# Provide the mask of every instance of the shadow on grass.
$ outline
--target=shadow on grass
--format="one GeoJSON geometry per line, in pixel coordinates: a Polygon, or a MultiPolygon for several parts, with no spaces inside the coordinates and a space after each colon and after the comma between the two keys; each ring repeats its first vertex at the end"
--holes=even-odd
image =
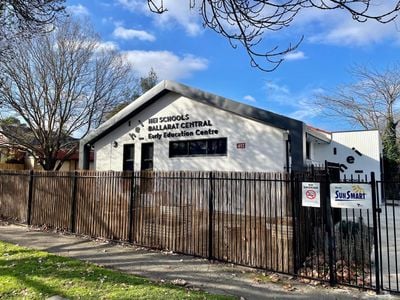
{"type": "MultiPolygon", "coordinates": [[[[186,296],[188,291],[172,285],[165,285],[157,284],[147,279],[106,269],[87,263],[72,259],[57,256],[43,252],[10,246],[9,248],[0,247],[0,291],[0,296],[11,296],[13,292],[29,290],[38,297],[58,295],[64,297],[70,298],[83,297],[99,297],[114,298],[122,295],[129,290],[133,296],[137,294],[142,298],[162,298],[162,294],[172,294],[172,298],[179,299],[186,296]],[[14,285],[8,281],[8,288],[1,284],[2,277],[6,277],[14,279],[14,285]]],[[[216,299],[229,299],[226,297],[222,297],[216,298],[211,295],[207,295],[207,298],[216,299]]],[[[205,294],[197,293],[198,298],[204,299],[205,294]]],[[[196,295],[196,291],[192,297],[196,295]]]]}

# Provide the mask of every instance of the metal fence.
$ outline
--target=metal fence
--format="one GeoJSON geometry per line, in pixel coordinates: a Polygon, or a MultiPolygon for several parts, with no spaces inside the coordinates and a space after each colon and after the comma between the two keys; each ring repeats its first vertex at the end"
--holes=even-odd
{"type": "Polygon", "coordinates": [[[371,185],[376,200],[373,209],[341,209],[331,208],[329,200],[329,188],[332,179],[328,172],[313,171],[305,174],[255,173],[233,172],[96,172],[92,171],[72,172],[0,171],[0,216],[18,219],[31,225],[44,225],[79,234],[127,242],[151,248],[161,249],[299,276],[306,278],[376,290],[399,292],[399,265],[397,231],[399,199],[387,199],[385,191],[390,190],[393,198],[399,182],[375,182],[374,178],[348,178],[348,182],[366,182],[371,185]],[[321,207],[305,207],[301,205],[301,184],[306,181],[321,183],[321,207]]]}
{"type": "Polygon", "coordinates": [[[84,235],[128,242],[147,247],[166,250],[254,267],[288,273],[294,273],[293,254],[292,196],[290,178],[284,174],[254,173],[188,172],[156,172],[152,173],[102,172],[38,172],[0,172],[0,214],[4,217],[13,217],[29,224],[39,226],[44,225],[84,235]]]}
{"type": "Polygon", "coordinates": [[[356,209],[348,208],[344,209],[332,208],[330,204],[329,184],[343,182],[364,183],[368,182],[367,178],[353,178],[332,181],[327,172],[316,175],[303,175],[297,176],[295,186],[298,201],[294,211],[296,222],[295,236],[300,237],[295,245],[296,259],[296,274],[310,279],[323,281],[335,284],[354,286],[366,289],[374,289],[378,291],[380,287],[376,283],[376,268],[374,250],[377,246],[374,230],[374,215],[372,209],[356,209]],[[305,207],[301,205],[301,182],[316,182],[320,184],[321,198],[321,207],[305,207]]]}
{"type": "Polygon", "coordinates": [[[400,237],[399,233],[400,229],[400,179],[395,179],[391,181],[379,181],[376,185],[376,190],[381,191],[378,194],[378,207],[377,211],[378,221],[379,257],[380,267],[380,285],[383,290],[400,293],[400,259],[398,251],[400,246],[400,237]]]}

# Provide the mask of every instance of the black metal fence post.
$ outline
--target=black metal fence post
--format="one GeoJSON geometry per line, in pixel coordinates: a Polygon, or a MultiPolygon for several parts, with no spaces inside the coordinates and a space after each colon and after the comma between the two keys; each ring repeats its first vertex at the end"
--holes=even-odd
{"type": "Polygon", "coordinates": [[[371,172],[371,183],[372,201],[373,223],[374,244],[375,274],[376,287],[375,288],[376,293],[379,294],[380,292],[380,271],[379,250],[378,229],[377,214],[381,212],[378,206],[377,199],[376,189],[377,189],[376,181],[374,172],[371,172]]]}
{"type": "Polygon", "coordinates": [[[33,192],[33,179],[34,171],[32,170],[30,170],[29,175],[28,195],[27,212],[27,225],[31,225],[32,214],[32,210],[33,192]]]}
{"type": "Polygon", "coordinates": [[[77,232],[76,231],[76,210],[77,192],[77,184],[78,172],[74,170],[73,177],[72,198],[71,208],[70,223],[70,231],[73,233],[77,232]]]}
{"type": "Polygon", "coordinates": [[[211,171],[209,174],[209,189],[208,210],[208,219],[209,223],[208,230],[208,258],[209,260],[213,259],[213,232],[214,228],[213,219],[214,206],[213,208],[214,188],[214,179],[213,174],[211,171]]]}
{"type": "Polygon", "coordinates": [[[135,192],[135,174],[136,173],[132,172],[131,177],[131,188],[130,193],[129,212],[129,217],[128,240],[130,244],[131,242],[132,244],[133,240],[132,236],[134,232],[133,230],[134,216],[133,217],[134,212],[134,208],[135,192]]]}
{"type": "Polygon", "coordinates": [[[297,213],[297,203],[302,200],[298,198],[299,194],[298,186],[299,186],[298,178],[296,176],[296,179],[294,173],[292,170],[290,177],[291,188],[292,208],[292,216],[293,236],[292,243],[293,251],[293,274],[297,274],[298,265],[297,250],[297,224],[298,220],[297,213]]]}
{"type": "Polygon", "coordinates": [[[327,166],[327,162],[325,162],[325,172],[326,172],[325,176],[326,188],[325,187],[326,193],[325,201],[326,215],[326,228],[328,240],[328,245],[329,267],[329,281],[331,286],[334,286],[337,282],[335,268],[335,238],[333,224],[332,212],[330,200],[330,178],[329,171],[327,166]]]}

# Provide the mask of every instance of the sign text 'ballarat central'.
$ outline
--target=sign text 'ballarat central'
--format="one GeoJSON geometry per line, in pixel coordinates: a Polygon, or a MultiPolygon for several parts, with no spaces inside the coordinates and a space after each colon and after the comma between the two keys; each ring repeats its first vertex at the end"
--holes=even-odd
{"type": "Polygon", "coordinates": [[[211,120],[198,120],[190,121],[190,114],[184,114],[180,115],[174,115],[170,116],[156,117],[149,119],[148,132],[148,139],[174,138],[181,137],[202,136],[216,135],[220,132],[216,129],[212,129],[213,125],[211,120]],[[176,130],[181,130],[177,132],[176,130]]]}

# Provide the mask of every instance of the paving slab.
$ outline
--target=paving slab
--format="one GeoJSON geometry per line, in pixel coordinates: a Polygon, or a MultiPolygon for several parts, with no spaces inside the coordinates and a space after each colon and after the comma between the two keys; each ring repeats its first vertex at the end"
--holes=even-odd
{"type": "Polygon", "coordinates": [[[297,281],[287,276],[277,276],[279,282],[259,281],[261,274],[259,270],[229,264],[212,262],[204,259],[167,252],[152,250],[134,246],[117,244],[99,240],[95,240],[84,237],[49,231],[43,231],[23,225],[0,223],[0,240],[18,245],[46,251],[54,254],[79,259],[124,272],[137,275],[144,276],[157,282],[170,282],[178,279],[186,281],[191,286],[213,293],[233,295],[241,299],[333,299],[400,299],[394,295],[376,295],[372,292],[361,291],[355,288],[339,287],[333,288],[325,286],[311,286],[297,281]]]}

